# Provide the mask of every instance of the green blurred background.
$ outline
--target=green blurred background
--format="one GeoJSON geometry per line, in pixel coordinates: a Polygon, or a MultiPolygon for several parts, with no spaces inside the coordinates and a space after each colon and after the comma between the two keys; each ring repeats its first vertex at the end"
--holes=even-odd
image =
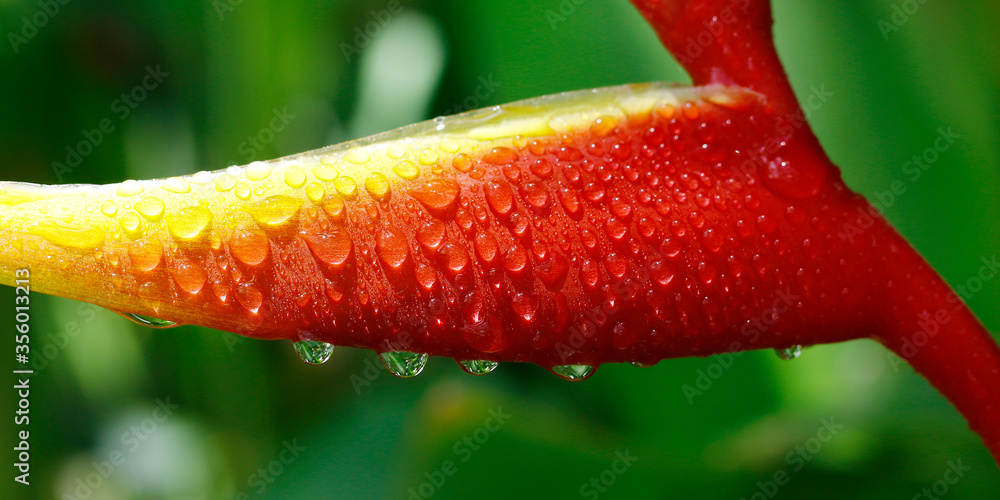
{"type": "MultiPolygon", "coordinates": [[[[506,364],[485,378],[466,375],[451,360],[433,358],[422,376],[404,381],[385,373],[374,353],[341,347],[323,367],[299,361],[288,342],[262,342],[188,325],[162,332],[139,327],[109,311],[33,293],[31,304],[37,372],[31,382],[32,486],[12,482],[14,390],[5,382],[0,448],[7,449],[0,498],[181,499],[283,498],[753,498],[911,498],[945,479],[950,460],[970,468],[946,491],[949,499],[995,498],[1000,484],[997,466],[960,416],[922,379],[871,341],[807,348],[797,361],[781,361],[771,352],[750,352],[737,358],[673,359],[647,369],[607,364],[589,381],[568,384],[536,366],[506,364]],[[706,373],[718,375],[701,395],[684,395],[706,373]],[[499,428],[488,421],[492,411],[510,415],[499,428]],[[767,483],[783,471],[789,481],[773,490],[767,483]],[[844,426],[830,437],[823,419],[844,426]],[[616,453],[638,457],[626,468],[616,453]],[[112,471],[100,463],[120,454],[112,471]],[[153,411],[168,400],[177,409],[153,411]]],[[[0,164],[0,179],[47,183],[102,183],[193,172],[303,151],[446,113],[566,90],[650,80],[688,81],[626,1],[403,0],[387,19],[388,1],[70,1],[48,17],[36,1],[0,0],[0,164]],[[57,173],[51,165],[107,117],[115,126],[77,167],[57,173]],[[158,66],[170,74],[124,117],[114,102],[158,66]],[[10,33],[24,36],[22,16],[46,21],[25,43],[13,42],[10,33]],[[378,20],[369,41],[354,31],[378,20]],[[259,152],[247,137],[263,138],[259,152]]],[[[879,22],[893,23],[894,7],[920,5],[913,0],[778,0],[775,5],[777,45],[800,97],[822,88],[834,95],[811,114],[812,125],[851,186],[872,199],[899,179],[907,191],[885,206],[886,215],[952,284],[965,283],[1000,247],[1000,39],[994,34],[1000,10],[995,0],[928,1],[885,36],[879,22]],[[942,125],[962,135],[918,180],[904,173],[902,164],[932,145],[942,125]]],[[[1000,280],[989,281],[969,302],[991,331],[1000,331],[1000,280]]],[[[12,333],[14,291],[1,288],[0,326],[12,333]]],[[[4,354],[0,365],[9,375],[14,359],[4,354]]]]}

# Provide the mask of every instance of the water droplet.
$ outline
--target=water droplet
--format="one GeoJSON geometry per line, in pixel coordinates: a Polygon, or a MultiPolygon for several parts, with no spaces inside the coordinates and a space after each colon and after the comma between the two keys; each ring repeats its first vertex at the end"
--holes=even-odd
{"type": "Polygon", "coordinates": [[[604,262],[607,269],[615,278],[622,278],[628,270],[628,260],[625,258],[613,252],[606,255],[604,262]]]}
{"type": "Polygon", "coordinates": [[[269,253],[269,242],[265,235],[256,230],[244,230],[233,234],[228,241],[229,249],[234,258],[247,265],[254,266],[258,265],[266,259],[269,253]]]}
{"type": "Polygon", "coordinates": [[[346,231],[335,230],[318,234],[312,234],[305,237],[305,240],[311,252],[322,262],[329,266],[337,268],[343,265],[350,257],[353,246],[352,240],[346,231]]]}
{"type": "Polygon", "coordinates": [[[179,324],[173,321],[160,319],[152,317],[140,315],[132,313],[115,311],[120,315],[133,322],[142,326],[155,329],[165,329],[179,326],[179,324]]]}
{"type": "Polygon", "coordinates": [[[163,254],[163,246],[158,240],[137,240],[129,251],[132,267],[143,272],[148,272],[156,268],[160,265],[163,254]]]}
{"type": "Polygon", "coordinates": [[[545,179],[551,176],[553,169],[552,162],[546,159],[542,158],[535,161],[530,167],[531,172],[541,178],[545,179]]]}
{"type": "Polygon", "coordinates": [[[156,221],[162,217],[165,207],[164,202],[158,198],[152,197],[144,197],[134,205],[134,209],[149,220],[156,221]]]}
{"type": "Polygon", "coordinates": [[[356,182],[351,176],[344,176],[338,177],[334,183],[334,187],[339,194],[349,199],[353,199],[357,194],[358,187],[356,182]]]}
{"type": "Polygon", "coordinates": [[[132,212],[129,212],[122,215],[119,221],[119,224],[126,233],[132,236],[136,236],[140,233],[141,220],[139,216],[132,212]]]}
{"type": "Polygon", "coordinates": [[[801,355],[802,349],[802,345],[794,345],[787,348],[775,348],[775,352],[778,357],[783,360],[792,360],[797,358],[801,355]]]}
{"type": "Polygon", "coordinates": [[[394,159],[399,159],[404,156],[406,151],[404,147],[398,143],[394,143],[389,145],[386,151],[387,157],[394,159]]]}
{"type": "Polygon", "coordinates": [[[514,195],[508,183],[494,180],[487,183],[484,190],[486,199],[491,208],[500,216],[505,216],[510,213],[514,205],[514,195]]]}
{"type": "Polygon", "coordinates": [[[299,198],[281,195],[270,197],[256,204],[245,209],[258,224],[264,228],[273,228],[284,224],[292,219],[298,212],[304,200],[299,198]]]}
{"type": "Polygon", "coordinates": [[[432,165],[436,163],[439,158],[439,154],[435,151],[431,149],[425,149],[420,152],[418,158],[418,162],[422,165],[432,165]]]}
{"type": "Polygon", "coordinates": [[[455,156],[452,160],[452,166],[460,172],[467,173],[472,169],[473,165],[472,159],[468,154],[460,153],[455,156]]]}
{"type": "Polygon", "coordinates": [[[101,206],[101,211],[105,216],[110,217],[114,216],[118,212],[118,207],[116,203],[110,200],[104,202],[101,206]]]}
{"type": "Polygon", "coordinates": [[[484,263],[492,263],[499,252],[499,247],[496,239],[490,232],[481,232],[476,234],[474,242],[476,253],[484,263]]]}
{"type": "Polygon", "coordinates": [[[236,296],[239,303],[251,313],[256,314],[263,303],[263,294],[258,288],[248,283],[243,283],[237,287],[236,296]]]}
{"type": "Polygon", "coordinates": [[[532,206],[539,209],[547,207],[549,199],[548,193],[542,184],[537,182],[527,182],[522,188],[525,200],[532,206]]]}
{"type": "Polygon", "coordinates": [[[141,193],[145,190],[142,184],[135,180],[126,180],[120,184],[117,190],[118,196],[124,197],[133,196],[141,193]]]}
{"type": "Polygon", "coordinates": [[[319,180],[326,181],[333,181],[339,177],[339,173],[337,169],[329,165],[324,164],[320,164],[313,169],[313,173],[319,180]]]}
{"type": "Polygon", "coordinates": [[[528,263],[529,256],[527,251],[521,244],[516,244],[504,255],[503,260],[504,267],[510,272],[515,274],[519,273],[525,269],[528,263]]]}
{"type": "Polygon", "coordinates": [[[93,250],[103,245],[106,235],[105,231],[98,227],[78,228],[65,226],[59,221],[46,220],[41,222],[29,231],[33,235],[40,236],[55,245],[84,250],[93,250]]]}
{"type": "Polygon", "coordinates": [[[380,234],[376,244],[376,250],[382,263],[387,266],[394,269],[398,268],[405,263],[409,255],[409,247],[406,239],[398,234],[389,231],[385,231],[380,234]]]}
{"type": "Polygon", "coordinates": [[[389,197],[391,192],[389,180],[386,176],[378,172],[374,172],[366,179],[365,184],[366,191],[377,201],[382,201],[389,197]]]}
{"type": "Polygon", "coordinates": [[[325,213],[333,220],[339,222],[343,220],[346,208],[345,202],[340,198],[336,196],[329,196],[323,202],[322,207],[325,213]]]}
{"type": "Polygon", "coordinates": [[[296,352],[303,361],[309,364],[318,365],[325,363],[331,356],[335,346],[327,342],[319,341],[302,340],[294,342],[293,346],[296,352]]]}
{"type": "Polygon", "coordinates": [[[469,257],[464,247],[454,244],[446,243],[439,249],[438,260],[453,274],[457,274],[463,271],[469,263],[469,257]]]}
{"type": "Polygon", "coordinates": [[[596,183],[589,183],[583,187],[582,192],[583,196],[590,201],[596,203],[601,201],[604,197],[606,192],[604,188],[600,185],[596,183]]]}
{"type": "Polygon", "coordinates": [[[588,365],[559,365],[553,367],[551,370],[557,375],[569,381],[580,381],[590,377],[595,371],[593,367],[588,365]]]}
{"type": "Polygon", "coordinates": [[[217,282],[212,284],[212,290],[215,295],[219,298],[220,302],[224,304],[228,302],[230,287],[227,283],[217,282]]]}
{"type": "Polygon", "coordinates": [[[484,375],[489,373],[499,366],[499,362],[487,360],[467,360],[463,361],[458,361],[459,365],[468,373],[475,375],[484,375]]]}
{"type": "Polygon", "coordinates": [[[172,237],[180,241],[193,241],[197,239],[212,225],[213,213],[206,208],[201,206],[184,208],[170,213],[166,215],[165,220],[167,228],[172,237]]]}
{"type": "Polygon", "coordinates": [[[610,238],[616,241],[622,240],[628,234],[628,227],[626,226],[617,219],[614,218],[610,218],[605,221],[605,230],[610,238]]]}
{"type": "Polygon", "coordinates": [[[368,162],[370,158],[370,154],[367,149],[360,148],[356,148],[349,151],[343,156],[343,160],[351,163],[358,164],[362,164],[368,162]]]}
{"type": "Polygon", "coordinates": [[[241,183],[236,186],[234,193],[238,198],[245,200],[250,198],[252,191],[250,187],[243,183],[241,183]]]}
{"type": "Polygon", "coordinates": [[[233,176],[227,173],[223,173],[216,178],[214,183],[215,189],[219,192],[226,192],[231,190],[235,187],[237,183],[237,179],[233,176]]]}
{"type": "Polygon", "coordinates": [[[190,294],[197,294],[203,287],[207,278],[205,271],[199,266],[185,259],[179,258],[171,261],[168,265],[168,270],[174,280],[181,289],[190,294]]]}
{"type": "Polygon", "coordinates": [[[600,268],[594,261],[587,259],[582,262],[580,268],[580,279],[585,285],[591,288],[595,288],[600,283],[601,279],[600,268]]]}
{"type": "Polygon", "coordinates": [[[567,187],[562,187],[558,192],[558,197],[563,207],[570,215],[574,215],[580,212],[580,200],[575,190],[567,187]]]}
{"type": "Polygon", "coordinates": [[[546,287],[550,290],[555,291],[559,291],[563,286],[569,270],[569,261],[559,253],[555,254],[545,262],[538,265],[536,274],[546,287]]]}
{"type": "Polygon", "coordinates": [[[417,232],[417,237],[418,241],[426,250],[432,254],[436,253],[443,242],[445,237],[447,228],[446,224],[438,220],[431,220],[420,228],[417,232]]]}
{"type": "Polygon", "coordinates": [[[190,183],[183,178],[179,177],[167,178],[162,184],[161,188],[166,191],[179,194],[189,193],[191,189],[190,183]]]}
{"type": "Polygon", "coordinates": [[[460,147],[459,143],[455,139],[448,137],[441,139],[439,146],[443,151],[450,153],[454,153],[458,151],[460,147]]]}
{"type": "MultiPolygon", "coordinates": [[[[815,161],[818,146],[814,140],[803,139],[796,136],[791,138],[769,160],[760,163],[759,175],[763,184],[770,190],[780,196],[793,199],[804,199],[818,194],[825,183],[827,166],[822,162],[815,161]]],[[[820,158],[824,154],[819,152],[820,158]]]]}
{"type": "Polygon", "coordinates": [[[395,164],[392,168],[393,172],[401,178],[408,180],[416,179],[419,175],[419,169],[412,161],[405,160],[395,164]]]}
{"type": "Polygon", "coordinates": [[[436,284],[437,278],[437,272],[432,266],[419,262],[415,269],[415,276],[420,286],[429,291],[433,289],[436,284]]]}
{"type": "Polygon", "coordinates": [[[306,183],[306,173],[300,166],[291,166],[286,169],[284,175],[284,180],[287,185],[292,188],[300,188],[306,183]]]}
{"type": "Polygon", "coordinates": [[[421,373],[425,366],[428,359],[428,354],[417,353],[401,351],[380,353],[379,355],[384,365],[390,372],[398,377],[405,378],[413,377],[421,373]]]}
{"type": "Polygon", "coordinates": [[[270,176],[272,169],[270,165],[262,161],[257,161],[249,164],[245,167],[244,174],[247,179],[251,181],[260,181],[265,179],[270,176]]]}
{"type": "Polygon", "coordinates": [[[496,165],[510,164],[518,159],[518,156],[517,152],[510,148],[504,147],[497,147],[490,150],[490,151],[483,155],[483,160],[488,163],[496,165]]]}
{"type": "Polygon", "coordinates": [[[637,331],[630,323],[620,322],[613,327],[611,335],[611,341],[614,346],[619,349],[627,349],[633,346],[637,340],[637,331]]]}
{"type": "Polygon", "coordinates": [[[460,190],[460,186],[456,181],[449,179],[432,179],[416,185],[412,187],[407,191],[410,196],[412,196],[433,214],[437,216],[443,215],[454,207],[457,201],[460,190]]]}

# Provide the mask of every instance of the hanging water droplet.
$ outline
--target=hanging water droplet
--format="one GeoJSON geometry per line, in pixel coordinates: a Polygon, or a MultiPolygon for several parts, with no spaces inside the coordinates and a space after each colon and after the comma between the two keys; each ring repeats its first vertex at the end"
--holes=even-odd
{"type": "Polygon", "coordinates": [[[401,351],[380,353],[379,356],[387,369],[392,373],[398,377],[407,378],[413,377],[421,373],[428,359],[428,354],[401,351]]]}
{"type": "Polygon", "coordinates": [[[588,365],[559,365],[553,367],[551,370],[557,375],[567,380],[574,381],[579,381],[590,377],[595,371],[593,367],[588,365]]]}
{"type": "Polygon", "coordinates": [[[312,341],[305,340],[296,342],[292,345],[300,358],[305,362],[310,364],[317,365],[325,363],[331,356],[335,346],[329,343],[321,341],[312,341]]]}
{"type": "Polygon", "coordinates": [[[179,324],[173,321],[160,319],[126,312],[120,312],[116,311],[118,314],[135,323],[145,327],[157,329],[164,329],[179,326],[179,324]]]}
{"type": "Polygon", "coordinates": [[[474,375],[484,375],[493,371],[499,364],[498,362],[487,360],[467,360],[463,361],[459,361],[459,365],[468,373],[474,375]]]}
{"type": "Polygon", "coordinates": [[[775,352],[780,359],[785,360],[792,360],[797,358],[801,355],[802,347],[801,345],[795,345],[790,347],[781,349],[779,348],[775,348],[775,352]]]}

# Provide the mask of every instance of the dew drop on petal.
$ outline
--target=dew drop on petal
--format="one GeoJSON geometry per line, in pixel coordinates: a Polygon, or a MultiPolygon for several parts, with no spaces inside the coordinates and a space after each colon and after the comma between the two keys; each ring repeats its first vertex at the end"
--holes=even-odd
{"type": "Polygon", "coordinates": [[[310,235],[304,238],[308,247],[318,260],[329,266],[337,268],[345,264],[352,252],[353,243],[347,231],[334,231],[310,235]]]}
{"type": "Polygon", "coordinates": [[[409,255],[409,247],[406,239],[398,234],[388,231],[384,231],[379,236],[376,243],[376,250],[381,261],[385,265],[390,268],[396,269],[403,265],[406,261],[409,255]]]}
{"type": "Polygon", "coordinates": [[[401,178],[408,180],[416,179],[419,175],[419,169],[412,161],[405,160],[395,164],[392,168],[393,172],[401,178]]]}
{"type": "Polygon", "coordinates": [[[513,208],[514,204],[514,194],[510,187],[506,182],[496,181],[495,180],[487,183],[485,187],[485,194],[486,200],[491,208],[500,216],[505,216],[509,214],[513,208]]]}
{"type": "Polygon", "coordinates": [[[257,161],[249,164],[245,167],[244,174],[247,179],[251,181],[260,181],[265,179],[270,176],[272,170],[270,165],[262,161],[257,161]]]}
{"type": "Polygon", "coordinates": [[[424,368],[428,359],[428,354],[402,351],[380,353],[379,356],[388,371],[398,377],[405,378],[413,377],[420,374],[424,368]]]}
{"type": "Polygon", "coordinates": [[[258,265],[266,259],[269,253],[269,242],[265,235],[258,231],[248,231],[244,230],[233,234],[229,239],[228,243],[230,251],[234,258],[247,265],[254,266],[258,265]]]}
{"type": "Polygon", "coordinates": [[[104,202],[101,206],[101,211],[105,216],[110,217],[114,216],[118,212],[118,207],[116,203],[109,200],[104,202]]]}
{"type": "Polygon", "coordinates": [[[301,198],[280,195],[270,197],[260,202],[253,206],[247,207],[246,210],[258,225],[265,227],[277,227],[291,220],[298,212],[303,202],[301,198]]]}
{"type": "Polygon", "coordinates": [[[191,189],[190,183],[186,180],[180,177],[173,177],[167,179],[162,183],[161,188],[166,191],[179,194],[189,193],[191,189]]]}
{"type": "Polygon", "coordinates": [[[160,319],[152,317],[126,312],[118,312],[118,314],[141,326],[157,329],[165,329],[179,326],[179,324],[173,321],[160,319]]]}
{"type": "Polygon", "coordinates": [[[162,216],[165,208],[164,202],[158,198],[152,197],[145,197],[134,205],[134,209],[149,220],[157,221],[162,216]]]}
{"type": "Polygon", "coordinates": [[[133,196],[141,193],[145,190],[142,184],[135,180],[126,180],[120,184],[116,192],[118,196],[125,197],[133,196]]]}
{"type": "Polygon", "coordinates": [[[284,180],[287,185],[292,188],[300,188],[306,183],[306,173],[301,167],[295,166],[291,166],[286,169],[284,173],[284,180]]]}
{"type": "Polygon", "coordinates": [[[516,151],[510,148],[504,147],[496,147],[483,155],[483,160],[488,163],[496,165],[510,164],[518,159],[518,155],[516,151]]]}
{"type": "Polygon", "coordinates": [[[487,360],[467,360],[463,361],[458,361],[459,365],[468,373],[474,375],[484,375],[489,373],[499,366],[499,362],[487,360]]]}
{"type": "Polygon", "coordinates": [[[174,280],[181,289],[190,294],[196,294],[201,291],[206,281],[207,276],[204,270],[196,264],[184,259],[174,259],[168,266],[168,270],[174,280]]]}
{"type": "Polygon", "coordinates": [[[225,173],[220,175],[216,178],[214,183],[215,189],[219,192],[227,192],[231,190],[235,187],[237,183],[237,179],[229,174],[225,173]]]}
{"type": "Polygon", "coordinates": [[[243,283],[236,288],[236,296],[239,303],[251,313],[256,314],[263,303],[263,294],[257,287],[249,283],[243,283]]]}
{"type": "Polygon", "coordinates": [[[425,224],[417,230],[417,240],[428,252],[432,254],[436,253],[444,241],[446,235],[447,227],[445,223],[438,220],[432,220],[425,224]]]}
{"type": "Polygon", "coordinates": [[[386,176],[377,172],[373,172],[365,181],[365,187],[367,192],[377,201],[382,201],[389,197],[391,192],[390,183],[386,176]]]}
{"type": "Polygon", "coordinates": [[[595,371],[593,367],[589,365],[559,365],[552,368],[553,373],[569,381],[580,381],[590,377],[595,371]]]}
{"type": "Polygon", "coordinates": [[[322,201],[326,193],[325,189],[322,184],[315,182],[309,184],[305,187],[305,191],[307,196],[312,202],[317,204],[322,201]]]}
{"type": "Polygon", "coordinates": [[[174,239],[181,241],[192,241],[197,239],[211,226],[213,215],[207,208],[200,206],[188,207],[169,213],[165,216],[165,220],[168,231],[174,239]]]}
{"type": "Polygon", "coordinates": [[[293,345],[296,352],[303,361],[310,364],[317,365],[325,363],[331,356],[335,346],[327,342],[319,341],[302,340],[294,343],[293,345]]]}
{"type": "Polygon", "coordinates": [[[458,198],[460,187],[456,181],[449,179],[432,179],[415,185],[408,190],[408,194],[414,198],[428,209],[432,214],[439,215],[445,212],[454,206],[458,198]]]}
{"type": "Polygon", "coordinates": [[[792,360],[797,358],[801,355],[802,349],[802,345],[795,345],[785,348],[775,348],[775,352],[778,357],[783,360],[792,360]]]}
{"type": "Polygon", "coordinates": [[[351,199],[357,196],[358,187],[356,182],[352,177],[346,176],[341,176],[336,179],[334,186],[338,193],[346,198],[351,199]]]}

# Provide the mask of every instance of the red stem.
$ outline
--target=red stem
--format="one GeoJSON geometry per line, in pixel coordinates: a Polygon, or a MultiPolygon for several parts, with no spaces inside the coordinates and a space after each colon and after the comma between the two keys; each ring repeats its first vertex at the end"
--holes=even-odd
{"type": "MultiPolygon", "coordinates": [[[[919,255],[900,239],[893,244],[903,249],[888,260],[900,281],[889,283],[889,306],[885,314],[884,325],[874,337],[909,363],[946,397],[966,418],[971,429],[980,435],[996,460],[1000,464],[1000,350],[993,338],[961,299],[919,255]]],[[[983,268],[991,273],[992,261],[986,261],[983,268]]]]}
{"type": "MultiPolygon", "coordinates": [[[[888,279],[887,297],[880,310],[881,326],[873,336],[908,361],[957,407],[1000,464],[1000,352],[995,341],[962,301],[913,249],[883,219],[872,218],[871,256],[875,256],[872,279],[888,279]]],[[[770,0],[631,0],[653,27],[664,44],[686,69],[696,84],[724,83],[740,85],[764,94],[780,116],[802,114],[773,44],[770,0]]],[[[799,181],[815,177],[816,164],[823,164],[822,170],[837,175],[838,169],[831,164],[811,130],[805,124],[787,143],[794,153],[784,155],[788,161],[784,171],[766,170],[760,172],[765,179],[778,176],[799,181]]],[[[858,208],[859,224],[873,208],[866,206],[858,208]]]]}

